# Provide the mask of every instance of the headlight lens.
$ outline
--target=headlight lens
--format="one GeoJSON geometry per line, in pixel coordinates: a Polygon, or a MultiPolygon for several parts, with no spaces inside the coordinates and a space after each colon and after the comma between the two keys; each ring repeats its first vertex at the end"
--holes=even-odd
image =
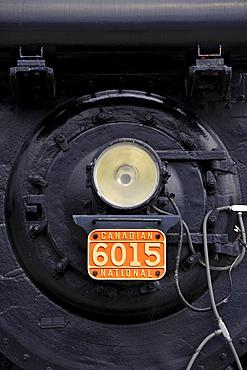
{"type": "Polygon", "coordinates": [[[126,140],[115,142],[101,151],[101,152],[94,161],[93,178],[94,187],[97,193],[102,200],[113,207],[117,208],[128,209],[135,208],[148,203],[156,195],[160,188],[161,180],[161,165],[158,157],[153,149],[140,141],[129,139],[129,141],[126,140]]]}

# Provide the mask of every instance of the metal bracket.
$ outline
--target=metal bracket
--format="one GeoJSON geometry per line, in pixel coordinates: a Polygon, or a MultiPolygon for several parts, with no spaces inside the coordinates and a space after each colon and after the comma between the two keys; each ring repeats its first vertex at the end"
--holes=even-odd
{"type": "Polygon", "coordinates": [[[38,175],[30,175],[28,178],[29,182],[36,186],[41,187],[45,187],[47,186],[47,182],[42,176],[38,175]]]}
{"type": "Polygon", "coordinates": [[[24,204],[26,211],[26,220],[29,221],[34,221],[36,222],[40,221],[45,220],[44,209],[44,202],[43,195],[39,194],[41,195],[28,195],[24,197],[24,204]]]}
{"type": "Polygon", "coordinates": [[[158,281],[153,281],[151,282],[150,282],[141,286],[140,288],[140,292],[143,294],[156,292],[157,291],[161,289],[161,283],[158,281]]]}
{"type": "Polygon", "coordinates": [[[58,262],[55,269],[53,273],[53,276],[57,278],[57,279],[64,275],[65,271],[68,266],[70,261],[68,257],[65,257],[61,259],[62,260],[58,262]]]}
{"type": "Polygon", "coordinates": [[[19,98],[27,100],[39,96],[44,96],[52,99],[55,95],[55,83],[54,72],[52,68],[48,68],[43,57],[43,46],[41,49],[40,55],[28,56],[24,56],[22,53],[22,47],[19,47],[20,58],[17,62],[17,67],[10,67],[10,80],[12,92],[13,97],[19,99],[19,98]]]}
{"type": "MultiPolygon", "coordinates": [[[[179,220],[179,216],[173,215],[160,215],[156,216],[146,215],[115,215],[117,216],[107,215],[102,216],[98,215],[72,215],[73,219],[76,224],[84,229],[88,233],[95,229],[102,228],[106,228],[116,229],[120,228],[127,229],[132,229],[133,227],[138,229],[142,229],[144,224],[148,222],[148,227],[151,229],[157,229],[162,230],[165,234],[168,229],[177,224],[179,220]]],[[[145,229],[147,226],[145,224],[145,229]]]]}
{"type": "MultiPolygon", "coordinates": [[[[224,245],[228,243],[228,234],[207,234],[207,240],[208,244],[213,244],[217,243],[220,244],[224,244],[224,245]]],[[[175,245],[179,242],[180,234],[178,233],[167,233],[166,235],[167,239],[167,243],[171,245],[175,245]]],[[[199,233],[190,233],[193,244],[197,244],[198,245],[203,244],[203,234],[199,233]]],[[[186,245],[188,243],[188,239],[186,233],[184,233],[183,236],[183,241],[186,245]]]]}
{"type": "Polygon", "coordinates": [[[189,256],[183,261],[181,263],[181,267],[185,270],[183,271],[188,271],[190,269],[199,261],[201,257],[201,253],[197,252],[198,253],[195,253],[189,256]]]}
{"type": "Polygon", "coordinates": [[[44,229],[45,231],[45,229],[47,225],[47,221],[45,218],[44,220],[38,221],[34,224],[31,227],[30,232],[29,230],[29,234],[32,238],[36,238],[44,229]]]}
{"type": "Polygon", "coordinates": [[[70,149],[70,146],[67,140],[64,135],[60,134],[56,134],[54,138],[55,141],[61,150],[62,149],[64,151],[68,151],[66,150],[70,149]]]}
{"type": "Polygon", "coordinates": [[[240,251],[240,247],[239,243],[235,241],[236,242],[224,244],[216,243],[210,246],[210,249],[211,253],[218,253],[235,257],[239,255],[240,251]]]}
{"type": "Polygon", "coordinates": [[[200,46],[198,44],[198,57],[196,60],[196,65],[191,66],[189,69],[189,73],[186,80],[186,95],[189,97],[193,96],[195,91],[199,92],[206,91],[218,91],[220,95],[226,96],[229,91],[230,87],[230,83],[232,78],[232,67],[227,67],[224,63],[224,58],[222,58],[222,47],[223,46],[219,45],[219,54],[201,54],[200,50],[200,46]]]}

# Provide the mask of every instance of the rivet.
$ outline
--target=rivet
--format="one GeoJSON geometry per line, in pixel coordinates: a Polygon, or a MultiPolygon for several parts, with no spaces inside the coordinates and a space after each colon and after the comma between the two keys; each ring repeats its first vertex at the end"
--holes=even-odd
{"type": "Polygon", "coordinates": [[[242,344],[242,345],[246,343],[247,340],[246,337],[242,337],[241,339],[240,337],[240,344],[242,344]]]}
{"type": "Polygon", "coordinates": [[[148,285],[148,288],[152,290],[156,287],[155,286],[154,282],[150,282],[148,285]]]}
{"type": "Polygon", "coordinates": [[[2,341],[3,345],[8,345],[9,343],[9,339],[7,338],[3,338],[2,341]]]}
{"type": "Polygon", "coordinates": [[[154,120],[153,119],[152,115],[148,114],[147,114],[145,118],[146,122],[150,123],[154,120]]]}
{"type": "Polygon", "coordinates": [[[160,275],[160,271],[156,271],[155,273],[157,277],[158,276],[160,275]]]}
{"type": "Polygon", "coordinates": [[[40,176],[36,175],[34,176],[33,177],[33,182],[37,183],[39,181],[39,177],[40,176]]]}
{"type": "Polygon", "coordinates": [[[194,145],[194,139],[192,138],[188,138],[190,137],[186,138],[185,142],[186,144],[186,145],[190,146],[190,147],[194,145]]]}
{"type": "Polygon", "coordinates": [[[198,370],[204,370],[205,369],[204,366],[200,365],[198,366],[198,370]]]}
{"type": "Polygon", "coordinates": [[[161,235],[160,237],[160,234],[156,234],[156,239],[160,239],[161,235]]]}
{"type": "Polygon", "coordinates": [[[208,104],[206,103],[202,103],[201,106],[202,109],[207,109],[208,108],[208,104]]]}
{"type": "Polygon", "coordinates": [[[23,354],[23,361],[27,361],[30,357],[28,354],[23,354]]]}
{"type": "Polygon", "coordinates": [[[98,234],[93,234],[93,238],[96,239],[98,238],[98,234]]]}
{"type": "Polygon", "coordinates": [[[98,272],[97,271],[93,271],[93,275],[96,276],[98,275],[98,272]]]}
{"type": "Polygon", "coordinates": [[[232,103],[230,102],[229,101],[226,105],[227,110],[228,109],[232,108],[232,103]]]}
{"type": "Polygon", "coordinates": [[[227,358],[227,354],[226,353],[222,353],[220,357],[222,359],[220,360],[225,360],[227,358]]]}
{"type": "Polygon", "coordinates": [[[58,142],[60,143],[64,142],[65,139],[63,135],[59,135],[57,139],[58,142]]]}
{"type": "Polygon", "coordinates": [[[104,120],[105,118],[105,114],[102,112],[101,111],[98,115],[98,119],[100,120],[104,120]]]}
{"type": "Polygon", "coordinates": [[[198,163],[194,161],[193,162],[192,160],[191,165],[196,168],[197,166],[198,168],[198,163]]]}

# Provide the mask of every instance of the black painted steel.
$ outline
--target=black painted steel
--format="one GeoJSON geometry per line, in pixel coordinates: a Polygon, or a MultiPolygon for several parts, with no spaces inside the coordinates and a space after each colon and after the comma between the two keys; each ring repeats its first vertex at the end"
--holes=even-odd
{"type": "Polygon", "coordinates": [[[179,0],[173,1],[164,0],[160,1],[139,0],[134,2],[122,0],[114,1],[108,0],[103,3],[98,0],[89,1],[83,0],[75,0],[67,2],[57,1],[35,0],[24,1],[11,0],[0,2],[0,15],[1,47],[17,46],[31,44],[63,46],[65,49],[71,46],[79,45],[83,48],[92,48],[98,52],[99,48],[112,49],[125,48],[145,50],[149,48],[156,48],[160,50],[167,47],[179,54],[179,47],[191,48],[198,44],[207,45],[213,44],[216,49],[219,43],[225,44],[225,49],[231,49],[233,55],[246,51],[246,37],[245,33],[247,18],[247,6],[245,1],[229,1],[221,0],[216,2],[210,1],[183,1],[179,0]],[[238,48],[240,44],[242,51],[238,48]]]}
{"type": "MultiPolygon", "coordinates": [[[[148,218],[157,220],[155,228],[166,228],[165,216],[161,217],[147,215],[147,209],[137,210],[133,216],[128,215],[129,210],[122,210],[122,214],[104,203],[99,201],[87,176],[87,169],[100,148],[112,143],[113,139],[123,139],[131,133],[132,138],[141,140],[156,150],[165,148],[173,153],[177,152],[176,160],[168,161],[167,166],[171,176],[160,191],[159,198],[164,200],[166,191],[176,194],[176,201],[184,213],[192,232],[199,232],[204,209],[214,198],[221,202],[229,202],[229,197],[238,202],[237,181],[231,172],[223,174],[229,185],[225,188],[218,184],[218,191],[211,196],[207,196],[203,177],[216,159],[229,165],[233,162],[217,137],[200,126],[199,121],[174,102],[155,95],[147,96],[143,93],[131,91],[110,91],[96,94],[95,97],[85,96],[73,101],[58,112],[47,117],[33,138],[23,146],[12,174],[6,205],[9,216],[7,224],[15,252],[28,275],[56,303],[90,319],[121,324],[121,318],[126,324],[152,320],[169,315],[181,306],[173,284],[174,257],[177,249],[170,245],[167,260],[167,278],[161,282],[162,289],[154,295],[140,296],[140,282],[116,282],[102,289],[104,294],[100,294],[99,285],[87,277],[87,239],[88,227],[86,223],[84,230],[73,222],[74,215],[89,215],[89,219],[104,219],[105,215],[114,215],[118,218],[138,218],[139,213],[148,218]],[[189,157],[180,163],[180,153],[185,152],[180,136],[183,131],[195,139],[197,149],[219,150],[220,156],[208,156],[203,168],[193,166],[189,157]],[[69,261],[65,273],[58,279],[54,279],[54,269],[57,278],[57,266],[65,256],[69,261]],[[39,174],[45,179],[47,186],[26,182],[31,174],[39,174]],[[155,127],[143,123],[142,116],[147,117],[150,108],[156,120],[155,127]],[[99,123],[95,118],[99,113],[98,104],[106,119],[99,123]],[[60,145],[58,138],[66,140],[67,146],[60,145]],[[31,206],[36,206],[36,212],[32,212],[31,206]],[[195,209],[198,216],[194,217],[195,209]]],[[[195,298],[201,295],[205,288],[205,281],[203,275],[199,281],[185,274],[182,288],[195,298]]],[[[228,220],[222,220],[226,232],[228,220]]],[[[141,224],[132,223],[132,227],[141,228],[141,224]]],[[[172,207],[167,205],[166,210],[174,213],[172,207]]],[[[117,223],[113,223],[108,223],[108,227],[115,227],[117,223]]],[[[130,222],[119,228],[131,227],[130,222]]],[[[144,220],[145,228],[152,227],[144,220]]],[[[94,228],[102,228],[97,221],[94,228]]],[[[194,268],[193,277],[198,272],[194,268]]],[[[192,161],[198,157],[192,155],[192,161]]]]}
{"type": "MultiPolygon", "coordinates": [[[[162,279],[155,281],[99,281],[90,278],[87,272],[87,232],[101,225],[106,228],[120,225],[159,228],[160,220],[166,219],[162,212],[176,213],[168,198],[174,199],[190,230],[195,252],[189,248],[189,238],[184,231],[179,280],[181,289],[187,300],[196,307],[209,307],[205,268],[198,261],[205,258],[202,246],[202,224],[205,214],[211,209],[236,203],[247,204],[246,111],[247,71],[247,1],[157,1],[43,0],[0,1],[0,283],[0,367],[4,369],[67,370],[115,369],[158,370],[184,370],[195,350],[204,338],[218,328],[211,311],[200,313],[185,307],[175,288],[174,275],[180,232],[178,223],[167,232],[167,273],[162,279]],[[130,213],[113,209],[96,197],[90,176],[92,161],[100,149],[115,141],[131,137],[146,143],[156,152],[167,171],[163,184],[152,204],[130,213]],[[186,76],[198,57],[198,43],[202,54],[217,54],[222,43],[222,62],[232,73],[228,92],[223,96],[218,89],[209,89],[217,80],[202,80],[190,96],[185,92],[186,76]],[[15,74],[20,57],[35,65],[35,56],[43,58],[40,67],[53,68],[56,81],[52,81],[52,99],[40,88],[48,81],[33,78],[24,73],[16,81],[20,94],[12,94],[9,79],[10,67],[15,74]],[[83,225],[87,217],[85,228],[79,227],[72,218],[78,214],[83,225]]],[[[247,288],[246,279],[247,257],[232,271],[233,283],[231,298],[218,308],[228,328],[244,369],[247,370],[247,288]]],[[[236,213],[213,211],[208,224],[208,239],[211,265],[230,265],[243,246],[236,213]]],[[[227,344],[222,335],[212,339],[198,356],[192,370],[235,370],[236,364],[227,344]]],[[[212,274],[216,300],[220,301],[230,293],[228,273],[215,271],[212,274]]],[[[206,71],[211,57],[201,59],[206,71]]]]}
{"type": "MultiPolygon", "coordinates": [[[[109,91],[76,99],[63,106],[40,122],[40,117],[35,115],[37,111],[33,110],[32,118],[37,124],[35,130],[23,146],[12,169],[6,201],[6,221],[10,239],[19,263],[15,259],[5,230],[2,239],[5,261],[10,260],[13,267],[2,265],[1,270],[10,291],[18,290],[17,296],[6,297],[12,308],[3,312],[1,333],[5,337],[12,335],[15,339],[8,354],[3,346],[2,351],[24,369],[50,367],[60,369],[75,369],[95,367],[104,360],[106,368],[113,368],[124,357],[123,370],[131,365],[137,369],[147,369],[153,366],[159,369],[166,367],[179,370],[184,368],[191,351],[183,347],[184,353],[174,362],[174,356],[180,341],[189,340],[192,346],[198,345],[198,335],[193,335],[198,324],[195,314],[183,308],[174,288],[173,272],[178,240],[177,228],[169,235],[167,275],[157,285],[151,285],[147,282],[116,282],[109,284],[92,281],[87,277],[85,261],[86,234],[73,221],[73,214],[88,214],[101,219],[112,211],[96,200],[90,187],[86,188],[87,181],[86,168],[99,148],[114,139],[123,137],[125,132],[144,141],[168,159],[167,168],[172,172],[167,184],[167,189],[174,194],[185,219],[193,233],[199,233],[205,207],[240,201],[238,179],[233,169],[233,163],[226,148],[208,125],[202,124],[191,111],[173,101],[152,94],[148,95],[135,91],[109,91]],[[207,183],[203,179],[211,166],[216,168],[225,167],[217,176],[217,192],[207,191],[207,183]],[[182,134],[185,130],[189,137],[194,139],[194,146],[190,148],[190,154],[195,150],[195,155],[188,156],[187,145],[182,134]],[[53,338],[54,332],[58,342],[69,343],[63,346],[63,355],[56,353],[56,343],[53,338]],[[25,320],[21,311],[25,312],[28,324],[17,332],[15,326],[21,320],[25,320]],[[121,347],[109,361],[109,355],[117,345],[121,347]],[[11,317],[14,325],[6,329],[5,322],[11,317]],[[97,121],[99,112],[104,112],[105,120],[97,121]],[[152,126],[145,118],[150,114],[154,117],[152,126]],[[15,285],[7,277],[16,274],[15,285]],[[19,306],[14,303],[17,297],[22,302],[19,306]],[[23,348],[17,345],[21,335],[23,348]],[[107,348],[102,356],[102,342],[107,348]],[[202,162],[197,156],[202,152],[202,162]],[[180,153],[185,153],[182,162],[180,153]],[[21,359],[27,353],[29,358],[21,359]],[[23,309],[24,305],[33,309],[23,309]],[[24,278],[27,274],[31,280],[24,278]]],[[[196,263],[192,268],[180,272],[180,280],[183,291],[190,300],[196,300],[196,305],[208,305],[207,298],[203,293],[206,287],[204,269],[196,263]]],[[[235,221],[223,214],[213,233],[228,232],[226,242],[235,238],[229,227],[235,221]]],[[[228,351],[220,340],[216,347],[209,347],[206,359],[221,366],[214,351],[228,351]]],[[[210,312],[198,317],[202,331],[209,330],[210,312]]],[[[174,212],[163,193],[156,201],[169,212],[174,212]]],[[[219,281],[223,296],[227,281],[227,275],[221,275],[219,281]]],[[[226,263],[231,259],[227,255],[220,258],[220,263],[226,263]]],[[[189,256],[186,245],[183,252],[183,259],[189,256]]],[[[201,242],[199,237],[197,247],[200,251],[201,242]]],[[[233,336],[239,336],[240,327],[233,336]]],[[[240,306],[239,316],[244,308],[240,306]]]]}

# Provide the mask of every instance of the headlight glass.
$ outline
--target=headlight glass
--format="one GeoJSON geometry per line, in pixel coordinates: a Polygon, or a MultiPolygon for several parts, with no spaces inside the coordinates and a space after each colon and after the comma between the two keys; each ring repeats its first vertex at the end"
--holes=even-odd
{"type": "Polygon", "coordinates": [[[140,141],[132,140],[127,141],[126,140],[113,143],[106,148],[104,148],[94,161],[93,178],[94,187],[100,198],[112,207],[126,209],[135,208],[148,203],[156,194],[160,188],[161,168],[160,160],[153,149],[140,141]]]}

